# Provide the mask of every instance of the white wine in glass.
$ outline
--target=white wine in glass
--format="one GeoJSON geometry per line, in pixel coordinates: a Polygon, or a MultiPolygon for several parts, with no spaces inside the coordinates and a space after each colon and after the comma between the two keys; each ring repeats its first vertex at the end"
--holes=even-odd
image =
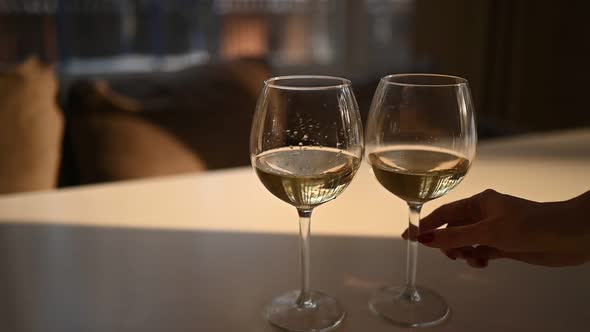
{"type": "Polygon", "coordinates": [[[352,180],[360,164],[363,154],[363,138],[361,120],[350,82],[343,78],[320,76],[286,76],[273,78],[266,81],[258,102],[252,126],[250,146],[252,164],[260,181],[273,195],[296,208],[299,216],[300,238],[301,286],[299,290],[290,291],[273,299],[265,310],[265,316],[273,324],[289,331],[324,331],[336,326],[344,319],[344,312],[336,299],[321,292],[311,290],[309,277],[310,219],[314,208],[335,198],[343,192],[352,180]]]}
{"type": "Polygon", "coordinates": [[[382,78],[374,95],[367,124],[366,147],[367,158],[379,183],[390,192],[407,203],[409,210],[409,222],[407,248],[406,284],[402,286],[387,286],[378,291],[369,302],[370,310],[397,325],[405,327],[419,327],[432,326],[442,322],[448,317],[450,310],[442,297],[432,290],[416,285],[416,273],[418,248],[416,238],[419,233],[420,212],[423,204],[446,194],[458,185],[467,173],[475,154],[477,138],[473,108],[468,82],[462,78],[444,75],[424,74],[399,74],[382,78]]]}
{"type": "Polygon", "coordinates": [[[406,202],[421,203],[443,196],[459,184],[469,169],[470,161],[463,156],[455,152],[432,148],[427,146],[415,146],[411,147],[396,147],[376,152],[370,153],[368,159],[373,169],[375,176],[383,187],[406,202]]]}
{"type": "Polygon", "coordinates": [[[337,149],[321,147],[297,147],[280,148],[267,151],[256,156],[255,167],[258,177],[267,189],[278,198],[298,208],[312,208],[335,198],[348,186],[360,164],[360,158],[350,153],[337,149]]]}

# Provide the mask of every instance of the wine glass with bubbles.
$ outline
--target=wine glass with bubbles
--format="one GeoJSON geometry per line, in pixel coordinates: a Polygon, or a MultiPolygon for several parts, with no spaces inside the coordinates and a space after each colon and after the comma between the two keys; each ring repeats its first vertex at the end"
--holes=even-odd
{"type": "Polygon", "coordinates": [[[344,317],[344,311],[336,300],[328,295],[310,288],[309,254],[310,246],[310,219],[314,208],[335,198],[343,192],[352,180],[359,166],[363,153],[363,138],[361,120],[350,81],[341,78],[321,76],[284,76],[267,80],[259,98],[252,126],[250,148],[252,164],[262,184],[275,196],[296,209],[299,217],[301,278],[300,290],[290,291],[275,298],[265,309],[266,318],[275,325],[291,331],[322,331],[338,325],[344,317]]]}
{"type": "Polygon", "coordinates": [[[402,286],[387,286],[380,290],[369,302],[370,310],[397,325],[409,327],[432,326],[444,321],[449,314],[449,309],[443,298],[433,291],[416,285],[417,247],[416,238],[419,232],[420,212],[423,204],[446,194],[458,185],[466,174],[475,155],[477,137],[472,102],[468,83],[465,79],[452,76],[428,74],[399,74],[382,78],[374,95],[367,124],[366,147],[367,159],[378,181],[385,189],[406,202],[409,208],[409,222],[407,246],[407,261],[406,284],[402,286]]]}

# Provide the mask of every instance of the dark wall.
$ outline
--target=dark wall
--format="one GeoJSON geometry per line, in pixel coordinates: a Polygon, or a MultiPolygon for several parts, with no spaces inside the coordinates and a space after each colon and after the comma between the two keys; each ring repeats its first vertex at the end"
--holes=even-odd
{"type": "Polygon", "coordinates": [[[584,1],[483,0],[475,1],[469,0],[418,0],[416,10],[416,58],[428,61],[435,71],[463,76],[470,80],[479,117],[485,125],[506,133],[535,131],[590,126],[590,114],[587,103],[590,50],[590,32],[587,14],[590,10],[590,5],[584,1]]]}

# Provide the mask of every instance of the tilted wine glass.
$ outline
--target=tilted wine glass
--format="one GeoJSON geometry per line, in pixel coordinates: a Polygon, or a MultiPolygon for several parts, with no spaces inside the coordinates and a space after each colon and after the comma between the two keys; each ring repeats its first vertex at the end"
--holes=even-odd
{"type": "Polygon", "coordinates": [[[406,202],[409,208],[409,227],[408,232],[406,286],[389,286],[382,289],[370,300],[369,305],[373,312],[397,325],[410,327],[431,326],[441,322],[449,315],[449,309],[443,298],[431,290],[416,285],[417,247],[416,237],[419,231],[420,212],[423,204],[446,194],[461,182],[468,170],[475,155],[477,136],[470,90],[466,79],[452,76],[428,74],[401,74],[382,77],[373,98],[367,124],[366,145],[366,154],[375,176],[383,187],[406,202]]]}
{"type": "Polygon", "coordinates": [[[274,195],[297,209],[299,215],[301,258],[301,290],[288,292],[274,299],[266,308],[265,315],[270,322],[282,328],[293,331],[320,331],[336,326],[343,320],[344,313],[339,303],[333,298],[323,293],[311,290],[309,273],[310,218],[314,208],[335,198],[343,192],[355,175],[363,155],[363,138],[361,120],[350,82],[343,78],[320,76],[284,76],[267,80],[259,98],[252,126],[250,148],[252,165],[264,186],[274,195]]]}

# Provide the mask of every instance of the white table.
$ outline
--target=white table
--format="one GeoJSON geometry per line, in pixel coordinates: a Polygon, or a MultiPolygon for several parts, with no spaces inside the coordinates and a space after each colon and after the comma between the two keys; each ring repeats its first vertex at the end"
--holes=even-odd
{"type": "MultiPolygon", "coordinates": [[[[229,170],[90,186],[53,191],[0,196],[0,331],[275,331],[261,316],[262,307],[274,295],[298,286],[297,226],[295,210],[266,192],[250,168],[229,170]]],[[[587,331],[590,311],[590,264],[572,268],[549,269],[507,261],[494,261],[486,270],[476,270],[459,261],[450,261],[436,250],[424,249],[420,252],[418,282],[435,289],[447,299],[453,314],[447,323],[432,330],[441,331],[587,331]]],[[[312,286],[339,297],[349,315],[338,331],[390,331],[398,329],[369,314],[367,302],[373,290],[387,282],[403,283],[405,264],[405,246],[399,235],[406,225],[406,209],[403,203],[382,189],[373,178],[368,167],[363,167],[349,188],[336,200],[318,208],[312,220],[312,286]]],[[[471,195],[488,188],[540,201],[563,200],[590,190],[590,129],[490,141],[480,144],[477,160],[464,182],[449,195],[426,205],[425,214],[447,201],[471,195]]]]}

